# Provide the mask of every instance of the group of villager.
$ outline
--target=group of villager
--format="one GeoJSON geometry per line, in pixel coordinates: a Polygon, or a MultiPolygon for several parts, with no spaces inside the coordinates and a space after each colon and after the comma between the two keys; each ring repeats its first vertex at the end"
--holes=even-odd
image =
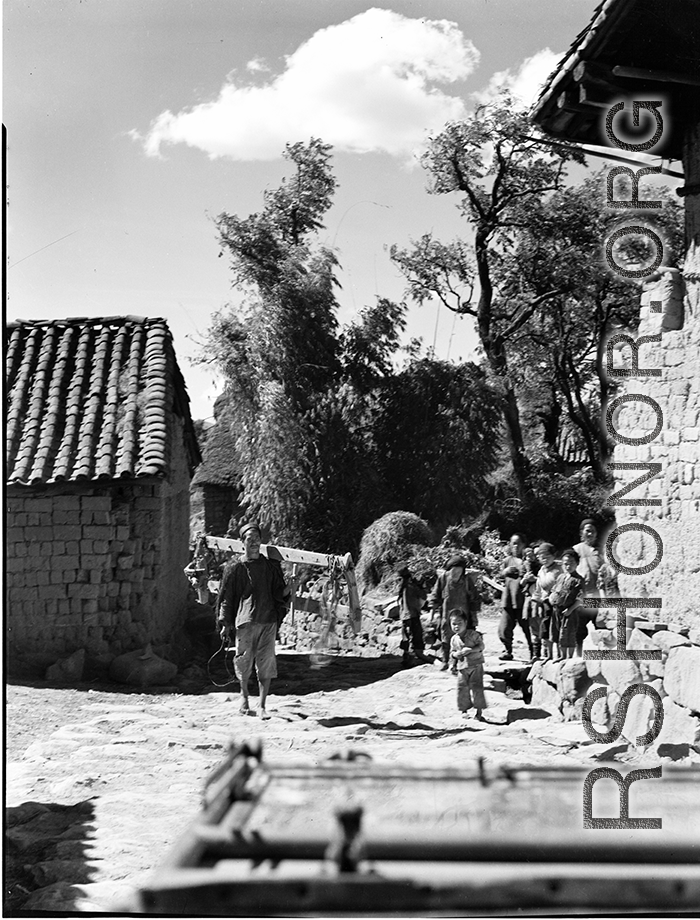
{"type": "Polygon", "coordinates": [[[596,621],[596,610],[585,607],[585,598],[617,596],[616,573],[610,565],[602,560],[597,544],[597,529],[592,519],[585,519],[580,526],[580,542],[558,554],[558,559],[551,543],[540,541],[527,546],[522,535],[516,533],[510,539],[506,558],[500,573],[505,582],[502,598],[502,612],[498,635],[504,647],[502,660],[511,660],[514,628],[517,624],[523,632],[531,659],[581,657],[583,641],[587,633],[588,624],[596,621]]]}
{"type": "MultiPolygon", "coordinates": [[[[530,660],[580,656],[588,624],[595,621],[597,612],[584,607],[584,597],[611,596],[617,593],[615,574],[602,560],[597,546],[597,532],[594,522],[587,518],[580,525],[580,542],[556,555],[551,543],[539,540],[528,546],[522,534],[515,533],[510,538],[499,574],[503,584],[498,635],[505,651],[499,656],[502,661],[512,661],[514,629],[518,625],[525,639],[530,660]]],[[[478,719],[486,705],[483,682],[484,664],[484,639],[477,625],[481,599],[474,572],[469,570],[465,556],[455,553],[438,576],[429,594],[405,565],[398,572],[400,581],[398,596],[402,626],[401,646],[404,664],[434,661],[425,652],[421,611],[428,606],[431,625],[438,639],[440,667],[457,675],[457,707],[466,714],[474,707],[478,719]]],[[[218,623],[223,645],[235,640],[234,670],[240,685],[240,713],[252,714],[248,685],[254,667],[260,688],[258,711],[261,718],[268,719],[267,702],[272,678],[277,676],[275,641],[289,602],[290,591],[279,563],[261,553],[261,527],[256,523],[247,523],[240,532],[244,550],[240,560],[229,562],[224,568],[218,596],[218,623]]],[[[195,559],[190,567],[193,584],[198,571],[207,567],[195,559]]]]}
{"type": "MultiPolygon", "coordinates": [[[[592,519],[585,519],[580,526],[580,542],[556,555],[552,544],[541,539],[528,546],[522,534],[516,532],[510,539],[499,575],[504,582],[501,599],[502,611],[497,633],[504,649],[499,658],[503,661],[513,661],[513,638],[516,625],[522,630],[531,662],[545,658],[568,658],[582,655],[582,646],[589,624],[596,622],[597,610],[585,608],[585,598],[618,596],[615,570],[602,560],[597,544],[597,529],[592,519]]],[[[442,670],[449,669],[458,676],[457,704],[460,711],[466,712],[474,706],[478,719],[486,705],[483,689],[484,641],[477,627],[480,599],[475,580],[463,555],[454,555],[448,562],[445,571],[439,576],[429,596],[407,568],[400,569],[399,602],[403,624],[401,645],[406,665],[411,661],[411,651],[418,660],[426,661],[420,614],[426,603],[440,638],[442,670]]]]}

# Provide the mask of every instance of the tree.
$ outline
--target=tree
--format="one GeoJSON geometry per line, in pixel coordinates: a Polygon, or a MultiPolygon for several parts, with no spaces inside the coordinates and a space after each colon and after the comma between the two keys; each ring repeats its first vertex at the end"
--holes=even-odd
{"type": "Polygon", "coordinates": [[[426,359],[413,361],[387,382],[377,408],[374,429],[379,460],[390,495],[391,507],[412,512],[428,520],[439,530],[479,512],[487,490],[487,476],[494,469],[498,452],[501,409],[499,397],[489,385],[482,370],[472,364],[454,364],[426,359]]]}
{"type": "Polygon", "coordinates": [[[383,300],[363,311],[357,321],[342,329],[338,325],[335,273],[338,263],[334,252],[318,244],[318,234],[337,185],[331,169],[331,147],[313,139],[307,144],[288,145],[284,155],[296,167],[293,176],[264,194],[262,210],[245,218],[224,213],[216,220],[222,252],[230,258],[234,285],[242,302],[217,314],[209,332],[204,359],[218,365],[227,380],[225,397],[235,420],[235,441],[244,503],[250,512],[271,525],[277,539],[320,551],[345,551],[356,542],[382,497],[368,415],[368,396],[392,367],[391,359],[398,346],[406,306],[383,300]]]}
{"type": "Polygon", "coordinates": [[[218,364],[226,378],[226,397],[236,422],[236,446],[241,473],[243,498],[249,512],[272,524],[279,539],[303,539],[303,509],[311,491],[310,474],[313,464],[313,443],[309,436],[306,416],[318,396],[340,379],[334,272],[338,261],[330,250],[315,244],[315,236],[331,203],[336,184],[330,166],[330,148],[314,138],[307,144],[287,145],[284,155],[296,167],[293,176],[264,194],[262,211],[243,218],[223,212],[216,221],[222,253],[230,257],[234,288],[239,292],[241,303],[217,314],[208,335],[204,358],[218,364]]]}
{"type": "Polygon", "coordinates": [[[226,417],[235,419],[236,464],[241,480],[243,505],[271,526],[277,539],[319,551],[344,552],[357,547],[364,528],[388,510],[423,511],[435,520],[453,523],[474,506],[494,457],[498,401],[477,369],[424,361],[396,370],[407,305],[378,298],[374,306],[365,307],[355,321],[341,328],[337,320],[335,255],[317,244],[316,236],[335,187],[330,168],[330,148],[317,141],[287,148],[286,155],[297,168],[293,178],[265,194],[263,210],[244,219],[223,213],[217,221],[223,251],[228,254],[242,302],[217,314],[209,332],[205,359],[217,364],[226,376],[226,417]]]}
{"type": "MultiPolygon", "coordinates": [[[[601,170],[577,185],[566,187],[530,205],[527,224],[518,230],[511,247],[502,255],[495,272],[500,296],[513,303],[529,304],[550,291],[560,291],[534,312],[509,341],[510,364],[520,391],[546,390],[559,398],[586,446],[589,463],[599,481],[605,481],[611,446],[600,417],[611,393],[606,368],[606,340],[613,331],[637,326],[640,290],[638,282],[624,278],[608,269],[603,258],[603,244],[617,225],[630,223],[625,212],[606,208],[606,173],[601,170]]],[[[675,265],[682,251],[682,210],[665,189],[645,189],[647,195],[662,202],[662,208],[647,211],[644,222],[662,232],[665,242],[665,264],[675,265]]],[[[618,262],[632,268],[651,262],[653,246],[645,237],[626,237],[616,256],[618,262]]],[[[555,431],[550,431],[549,444],[555,431]]]]}
{"type": "Polygon", "coordinates": [[[455,312],[474,316],[485,357],[503,392],[503,408],[512,465],[521,493],[526,487],[528,471],[516,391],[509,367],[507,344],[539,306],[559,294],[559,290],[546,291],[529,299],[520,298],[515,302],[500,296],[495,288],[494,269],[518,229],[525,225],[529,208],[546,195],[561,189],[567,162],[583,158],[563,148],[547,148],[531,138],[534,130],[525,113],[519,112],[505,93],[494,103],[479,107],[467,121],[449,124],[430,143],[421,163],[430,175],[429,191],[436,194],[460,193],[459,208],[474,230],[473,244],[462,241],[444,245],[428,234],[406,251],[393,246],[390,254],[409,281],[409,293],[419,304],[434,297],[455,312]]]}
{"type": "Polygon", "coordinates": [[[287,145],[284,156],[296,166],[296,173],[290,180],[284,179],[279,188],[265,192],[263,210],[244,219],[224,213],[216,220],[222,252],[229,255],[234,278],[233,285],[247,294],[249,307],[244,330],[239,330],[236,337],[243,335],[247,351],[256,356],[257,370],[266,379],[280,384],[296,409],[308,408],[309,396],[338,377],[336,300],[335,295],[337,258],[329,248],[314,245],[314,235],[323,226],[322,219],[331,204],[336,184],[330,166],[330,147],[313,138],[309,144],[287,145]]]}

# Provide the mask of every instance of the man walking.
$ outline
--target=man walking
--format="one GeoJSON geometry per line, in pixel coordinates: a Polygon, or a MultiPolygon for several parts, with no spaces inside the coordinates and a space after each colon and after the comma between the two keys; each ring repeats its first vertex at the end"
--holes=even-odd
{"type": "Polygon", "coordinates": [[[240,536],[244,544],[244,553],[241,561],[229,563],[224,570],[219,596],[219,621],[222,638],[229,638],[234,630],[236,645],[234,665],[236,675],[240,683],[241,695],[240,713],[252,714],[249,702],[248,682],[254,665],[260,688],[259,714],[262,719],[270,719],[266,706],[271,680],[277,676],[275,642],[278,626],[286,612],[286,597],[288,591],[279,562],[269,559],[260,553],[261,539],[260,526],[256,523],[250,523],[241,528],[240,536]]]}

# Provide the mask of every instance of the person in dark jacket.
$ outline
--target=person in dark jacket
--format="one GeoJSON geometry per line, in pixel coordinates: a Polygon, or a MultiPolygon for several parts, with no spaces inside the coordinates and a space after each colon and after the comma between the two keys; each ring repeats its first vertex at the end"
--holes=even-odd
{"type": "Polygon", "coordinates": [[[420,613],[427,596],[424,587],[411,573],[407,566],[398,570],[401,581],[399,588],[398,599],[402,624],[402,637],[400,646],[403,651],[403,663],[406,665],[410,663],[409,649],[419,661],[428,661],[424,653],[424,641],[420,613]]]}
{"type": "Polygon", "coordinates": [[[222,638],[229,639],[235,631],[236,646],[234,664],[236,675],[240,683],[241,697],[240,713],[252,714],[249,702],[248,682],[254,666],[255,667],[260,689],[259,714],[262,719],[269,719],[266,704],[272,678],[277,676],[275,642],[278,626],[286,612],[288,591],[280,563],[261,554],[261,532],[258,523],[250,523],[241,528],[240,536],[244,544],[244,554],[240,561],[229,563],[224,570],[219,595],[218,616],[222,638]]]}
{"type": "Polygon", "coordinates": [[[478,612],[481,602],[473,576],[467,573],[467,562],[463,555],[454,555],[448,561],[445,571],[438,576],[429,598],[429,603],[432,613],[432,620],[436,618],[442,644],[442,670],[449,668],[450,646],[452,634],[449,614],[453,609],[461,610],[467,620],[468,628],[475,629],[478,624],[478,612]]]}

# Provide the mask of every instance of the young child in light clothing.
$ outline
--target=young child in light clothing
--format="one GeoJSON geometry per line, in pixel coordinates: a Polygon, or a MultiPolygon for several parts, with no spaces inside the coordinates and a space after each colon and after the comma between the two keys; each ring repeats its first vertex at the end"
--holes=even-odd
{"type": "MultiPolygon", "coordinates": [[[[551,630],[552,610],[549,595],[557,579],[562,572],[561,567],[554,557],[554,547],[549,543],[542,543],[535,549],[535,554],[540,566],[536,579],[533,597],[539,608],[539,633],[541,637],[542,649],[546,659],[552,659],[553,645],[551,630]]],[[[555,654],[558,658],[558,648],[555,654]]]]}
{"type": "Polygon", "coordinates": [[[453,633],[450,645],[450,657],[453,668],[457,674],[457,705],[459,710],[466,714],[472,707],[476,707],[476,719],[483,720],[482,712],[486,707],[483,682],[484,644],[482,634],[470,626],[464,613],[460,610],[452,610],[449,615],[451,628],[453,633]]]}

